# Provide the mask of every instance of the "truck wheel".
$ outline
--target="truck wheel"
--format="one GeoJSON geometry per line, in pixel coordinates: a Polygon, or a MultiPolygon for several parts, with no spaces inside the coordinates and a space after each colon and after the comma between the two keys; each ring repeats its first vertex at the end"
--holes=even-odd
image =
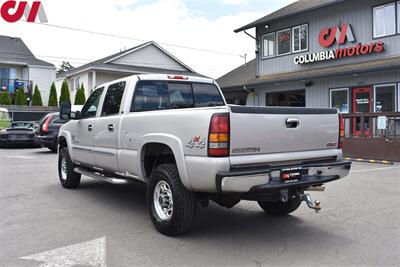
{"type": "Polygon", "coordinates": [[[154,226],[159,232],[165,235],[172,236],[178,235],[190,230],[195,216],[196,204],[196,198],[194,193],[187,190],[181,182],[178,171],[175,164],[161,164],[152,171],[147,189],[147,195],[148,207],[151,219],[154,226]]]}
{"type": "Polygon", "coordinates": [[[71,189],[76,188],[79,186],[81,178],[81,174],[75,172],[74,169],[74,165],[70,158],[67,146],[60,149],[60,150],[58,162],[58,168],[59,178],[62,185],[65,188],[71,189]]]}
{"type": "Polygon", "coordinates": [[[274,215],[282,216],[287,215],[297,210],[300,205],[302,201],[298,198],[294,198],[296,199],[289,199],[287,203],[281,202],[273,202],[269,201],[263,202],[258,202],[259,205],[266,213],[274,215]]]}

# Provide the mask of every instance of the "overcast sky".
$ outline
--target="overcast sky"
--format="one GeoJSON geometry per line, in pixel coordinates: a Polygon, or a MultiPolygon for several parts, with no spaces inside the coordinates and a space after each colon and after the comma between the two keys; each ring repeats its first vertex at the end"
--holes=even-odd
{"type": "MultiPolygon", "coordinates": [[[[43,4],[50,24],[101,32],[130,37],[142,40],[153,40],[159,43],[167,50],[199,73],[216,78],[237,67],[244,63],[244,59],[238,55],[248,54],[248,60],[254,58],[255,42],[243,33],[235,34],[233,30],[253,21],[294,1],[288,0],[151,0],[43,0],[43,4]],[[210,50],[220,51],[237,55],[230,55],[214,53],[208,53],[195,50],[173,47],[165,44],[173,44],[210,50]]],[[[62,61],[69,61],[75,67],[137,45],[143,42],[128,39],[111,37],[79,32],[36,24],[21,22],[11,24],[0,21],[0,34],[21,37],[37,57],[59,66],[62,61]]]]}

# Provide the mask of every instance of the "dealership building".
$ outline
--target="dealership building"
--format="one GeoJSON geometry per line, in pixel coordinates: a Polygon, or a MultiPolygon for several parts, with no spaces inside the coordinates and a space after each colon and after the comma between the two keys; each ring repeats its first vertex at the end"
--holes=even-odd
{"type": "Polygon", "coordinates": [[[235,30],[238,33],[244,31],[243,38],[254,38],[257,58],[217,79],[230,103],[263,106],[328,107],[336,108],[348,118],[346,134],[352,137],[375,137],[383,133],[382,125],[386,126],[385,132],[386,136],[399,137],[400,127],[400,100],[400,1],[376,0],[301,0],[235,30]],[[253,36],[246,31],[255,28],[257,34],[253,36]],[[382,118],[385,114],[385,124],[382,118]]]}

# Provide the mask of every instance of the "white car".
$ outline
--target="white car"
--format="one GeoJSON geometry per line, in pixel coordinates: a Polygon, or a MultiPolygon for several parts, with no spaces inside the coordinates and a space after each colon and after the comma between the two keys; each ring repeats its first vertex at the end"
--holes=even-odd
{"type": "Polygon", "coordinates": [[[60,117],[72,119],[62,127],[59,134],[59,178],[64,188],[76,188],[80,185],[81,174],[115,184],[124,184],[134,181],[140,181],[147,184],[148,207],[155,228],[165,235],[177,235],[190,229],[198,205],[206,206],[210,200],[230,209],[242,199],[256,201],[268,214],[285,215],[296,210],[303,200],[314,210],[319,211],[320,203],[314,203],[305,191],[323,189],[322,184],[347,176],[351,163],[342,160],[341,142],[339,117],[335,109],[268,107],[244,107],[227,105],[219,88],[214,80],[203,78],[161,74],[157,75],[136,75],[99,86],[88,99],[81,112],[70,112],[68,105],[62,105],[60,117]]]}

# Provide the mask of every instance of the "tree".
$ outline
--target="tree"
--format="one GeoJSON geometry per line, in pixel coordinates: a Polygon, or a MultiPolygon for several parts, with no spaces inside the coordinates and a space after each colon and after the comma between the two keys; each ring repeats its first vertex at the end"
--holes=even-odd
{"type": "Polygon", "coordinates": [[[61,65],[60,64],[60,68],[57,70],[57,74],[60,74],[68,71],[74,68],[69,62],[65,62],[63,61],[61,65]]]}
{"type": "Polygon", "coordinates": [[[85,90],[83,84],[82,84],[80,88],[81,89],[78,89],[75,95],[75,100],[74,104],[77,105],[84,105],[84,104],[86,100],[85,94],[85,90]]]}
{"type": "Polygon", "coordinates": [[[32,97],[32,106],[43,106],[43,104],[41,94],[39,89],[37,85],[36,84],[34,91],[34,93],[32,97]]]}
{"type": "Polygon", "coordinates": [[[12,104],[12,100],[10,95],[9,95],[8,91],[4,91],[3,93],[0,93],[0,105],[10,105],[12,104]]]}
{"type": "Polygon", "coordinates": [[[71,103],[70,96],[70,94],[68,84],[66,80],[64,80],[62,84],[61,90],[61,94],[59,99],[59,103],[60,105],[65,102],[71,103]]]}
{"type": "Polygon", "coordinates": [[[21,88],[17,89],[17,91],[15,101],[15,105],[19,105],[24,106],[22,105],[27,105],[27,98],[25,93],[23,89],[24,88],[21,88]]]}
{"type": "Polygon", "coordinates": [[[48,102],[48,106],[58,106],[57,97],[57,92],[56,87],[54,83],[54,81],[51,86],[49,98],[48,102]]]}

